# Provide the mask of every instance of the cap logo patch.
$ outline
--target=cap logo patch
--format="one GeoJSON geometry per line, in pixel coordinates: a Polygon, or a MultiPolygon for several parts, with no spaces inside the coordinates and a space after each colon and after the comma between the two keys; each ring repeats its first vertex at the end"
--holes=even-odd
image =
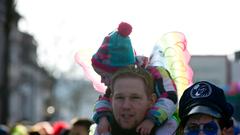
{"type": "Polygon", "coordinates": [[[210,96],[212,92],[212,89],[210,85],[206,83],[202,82],[197,84],[191,89],[190,94],[192,98],[204,98],[210,96]]]}

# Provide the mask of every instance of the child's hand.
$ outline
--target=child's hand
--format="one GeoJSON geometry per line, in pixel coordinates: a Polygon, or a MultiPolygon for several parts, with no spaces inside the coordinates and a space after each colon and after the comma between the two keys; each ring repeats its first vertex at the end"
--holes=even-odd
{"type": "Polygon", "coordinates": [[[109,133],[111,129],[110,125],[107,118],[106,117],[102,117],[102,119],[101,117],[97,126],[97,130],[98,134],[101,134],[99,135],[109,133]]]}
{"type": "Polygon", "coordinates": [[[145,119],[137,128],[137,132],[141,134],[142,135],[149,135],[150,134],[153,127],[154,127],[154,123],[150,120],[149,119],[145,119]]]}

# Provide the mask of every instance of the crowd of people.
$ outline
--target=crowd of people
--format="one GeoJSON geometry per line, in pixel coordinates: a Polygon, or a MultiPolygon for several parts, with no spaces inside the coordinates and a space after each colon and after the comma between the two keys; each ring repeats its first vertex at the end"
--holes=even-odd
{"type": "MultiPolygon", "coordinates": [[[[46,135],[136,135],[198,135],[202,134],[207,135],[240,135],[240,131],[235,122],[233,116],[234,110],[232,105],[227,101],[223,90],[210,81],[212,80],[196,82],[185,88],[181,97],[178,97],[178,88],[170,70],[166,67],[166,57],[160,46],[155,47],[153,52],[149,58],[144,56],[138,56],[132,46],[129,36],[132,30],[132,26],[127,23],[123,22],[118,25],[117,30],[110,33],[105,38],[97,52],[93,55],[91,60],[94,71],[101,76],[101,82],[107,86],[104,94],[97,99],[94,109],[92,121],[88,119],[77,119],[69,125],[62,121],[54,122],[56,123],[42,122],[27,127],[21,124],[17,124],[9,129],[9,128],[2,126],[0,131],[0,135],[6,134],[23,135],[33,134],[46,135]]],[[[186,49],[186,46],[178,46],[183,49],[186,49]]],[[[178,42],[177,45],[182,44],[178,42]]]]}
{"type": "Polygon", "coordinates": [[[148,135],[146,134],[153,135],[171,135],[175,134],[184,135],[196,135],[200,134],[211,135],[230,135],[239,134],[234,130],[234,126],[232,118],[233,110],[232,105],[227,102],[223,90],[215,85],[211,83],[206,81],[202,81],[195,83],[191,86],[185,90],[179,101],[179,113],[180,122],[178,128],[173,132],[174,127],[166,121],[163,125],[155,125],[149,132],[145,132],[139,131],[138,127],[144,120],[148,110],[150,109],[156,101],[156,96],[153,90],[154,79],[152,78],[150,73],[146,70],[140,67],[128,66],[129,67],[120,69],[114,74],[112,78],[111,93],[112,93],[111,100],[113,119],[109,129],[108,133],[99,133],[98,125],[92,128],[90,134],[99,135],[103,134],[122,135],[148,135]]]}
{"type": "Polygon", "coordinates": [[[72,122],[68,122],[60,120],[58,121],[51,122],[47,121],[43,121],[32,124],[31,124],[24,122],[18,122],[14,125],[10,126],[2,125],[0,127],[0,135],[88,135],[88,134],[90,127],[93,123],[94,122],[89,119],[83,118],[76,118],[78,119],[73,119],[72,122]]]}
{"type": "Polygon", "coordinates": [[[113,75],[111,89],[111,100],[113,117],[108,133],[99,133],[97,126],[94,122],[88,119],[75,119],[69,124],[63,121],[50,122],[44,121],[32,125],[24,123],[18,123],[10,127],[2,125],[0,127],[0,135],[94,135],[138,135],[142,134],[157,135],[167,134],[186,135],[196,135],[200,134],[209,135],[239,135],[240,131],[238,127],[234,123],[234,119],[232,118],[233,110],[232,106],[226,100],[223,90],[210,82],[202,81],[195,83],[185,90],[179,101],[179,107],[178,116],[180,120],[177,129],[167,122],[163,124],[167,127],[161,126],[155,124],[150,133],[146,132],[147,133],[142,132],[138,129],[139,125],[144,121],[146,114],[156,101],[157,97],[153,91],[154,81],[150,73],[141,67],[129,66],[119,70],[113,75]],[[172,129],[176,129],[172,134],[172,129]]]}
{"type": "MultiPolygon", "coordinates": [[[[202,81],[191,84],[185,90],[179,101],[178,112],[177,109],[178,99],[176,83],[178,83],[171,77],[171,72],[167,69],[166,62],[167,57],[161,49],[161,45],[153,48],[155,49],[149,58],[142,56],[137,56],[135,51],[132,47],[129,35],[133,29],[130,24],[123,22],[119,24],[119,25],[117,30],[112,32],[105,37],[103,42],[98,50],[92,57],[92,66],[96,73],[97,73],[101,76],[101,80],[107,87],[105,94],[99,97],[98,101],[96,103],[93,119],[96,124],[91,128],[90,135],[100,135],[104,134],[121,135],[125,134],[134,135],[162,135],[160,134],[169,135],[177,134],[184,135],[195,135],[199,134],[214,135],[232,135],[238,133],[234,133],[234,126],[232,116],[234,111],[232,105],[227,102],[223,90],[217,86],[207,81],[202,81]],[[156,48],[158,49],[156,54],[156,48]]],[[[186,48],[186,41],[184,35],[181,41],[177,41],[176,45],[185,51],[186,48]]],[[[182,36],[182,35],[183,34],[176,34],[182,36]]]]}

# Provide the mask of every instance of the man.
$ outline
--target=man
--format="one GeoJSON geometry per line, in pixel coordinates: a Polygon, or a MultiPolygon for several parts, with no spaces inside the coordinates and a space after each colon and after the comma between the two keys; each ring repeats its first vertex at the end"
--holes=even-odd
{"type": "MultiPolygon", "coordinates": [[[[140,135],[139,131],[137,130],[137,126],[146,118],[146,114],[148,110],[152,107],[156,100],[156,95],[154,94],[153,81],[152,75],[145,69],[137,66],[128,66],[128,67],[120,69],[113,75],[111,82],[111,102],[114,119],[110,130],[112,135],[140,135]]],[[[150,134],[159,134],[158,130],[155,125],[155,127],[150,134]]],[[[170,123],[165,125],[171,129],[171,123],[170,123]]],[[[90,134],[98,134],[95,132],[90,132],[90,134]]],[[[94,131],[93,126],[90,130],[94,131]]],[[[164,135],[169,134],[168,132],[164,135]]]]}
{"type": "Polygon", "coordinates": [[[135,134],[136,132],[136,128],[144,119],[147,112],[150,108],[155,102],[156,100],[156,96],[153,92],[153,79],[150,73],[149,74],[146,70],[136,66],[128,66],[130,67],[120,70],[113,75],[111,90],[112,96],[112,103],[113,113],[115,120],[116,124],[112,127],[112,134],[135,134]]]}
{"type": "Polygon", "coordinates": [[[179,128],[179,135],[198,135],[202,134],[211,135],[233,135],[233,123],[231,119],[233,112],[233,108],[231,104],[227,102],[223,90],[213,84],[206,81],[202,81],[194,84],[190,87],[184,91],[179,103],[179,115],[181,122],[179,128]]]}

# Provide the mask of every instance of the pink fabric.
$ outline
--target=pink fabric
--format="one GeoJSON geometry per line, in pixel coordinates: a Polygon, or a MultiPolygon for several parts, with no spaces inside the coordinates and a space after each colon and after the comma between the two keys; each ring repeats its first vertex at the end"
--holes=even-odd
{"type": "Polygon", "coordinates": [[[105,93],[106,87],[102,82],[101,84],[101,77],[96,73],[95,72],[91,67],[92,66],[87,66],[84,61],[81,60],[81,57],[79,53],[76,53],[75,57],[75,61],[81,66],[86,76],[92,83],[95,90],[101,93],[105,93]]]}

